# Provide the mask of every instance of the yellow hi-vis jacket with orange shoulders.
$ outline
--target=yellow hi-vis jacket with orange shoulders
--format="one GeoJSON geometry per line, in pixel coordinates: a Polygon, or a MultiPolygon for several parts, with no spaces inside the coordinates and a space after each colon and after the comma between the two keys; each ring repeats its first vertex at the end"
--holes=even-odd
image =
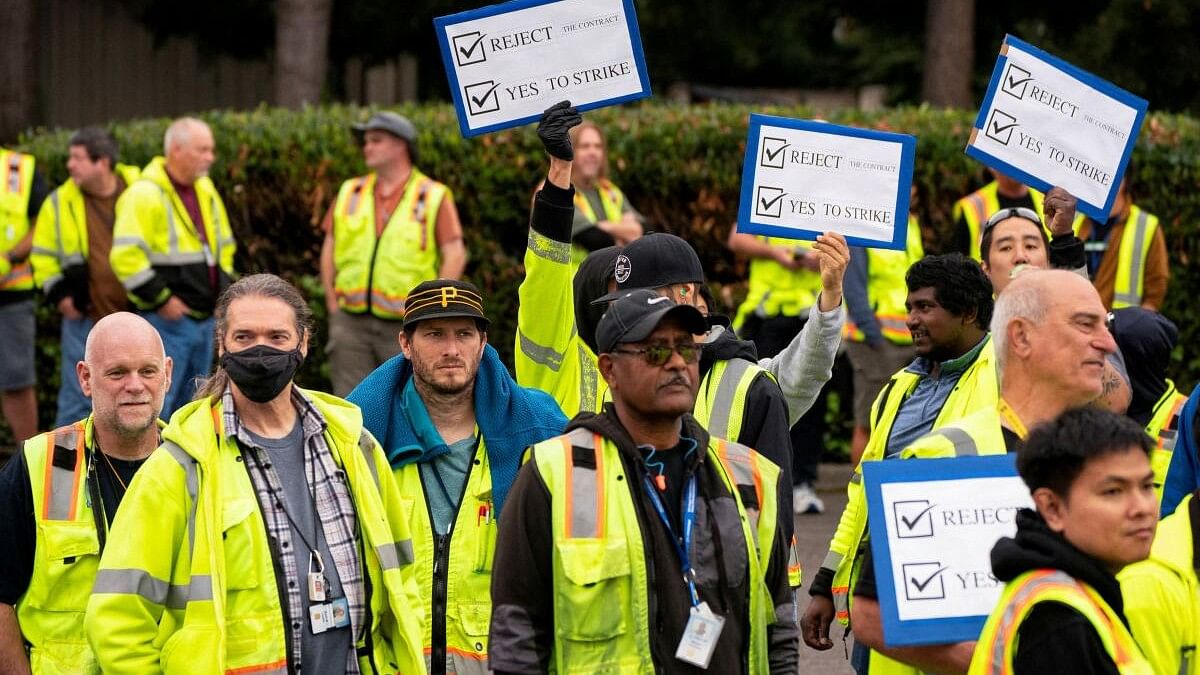
{"type": "Polygon", "coordinates": [[[334,260],[335,271],[334,290],[339,306],[344,311],[355,314],[370,313],[386,320],[403,318],[405,300],[408,292],[421,282],[438,278],[440,253],[436,239],[436,222],[442,202],[452,194],[446,186],[427,177],[414,167],[399,204],[393,212],[381,235],[377,237],[374,191],[377,175],[373,173],[343,182],[335,202],[333,218],[334,260]]]}
{"type": "Polygon", "coordinates": [[[31,197],[35,166],[35,157],[0,147],[0,291],[26,291],[34,289],[31,266],[28,260],[14,265],[8,260],[7,253],[26,237],[31,227],[28,215],[29,201],[31,197]]]}
{"type": "MultiPolygon", "coordinates": [[[[289,673],[284,614],[272,555],[256,494],[236,440],[224,432],[220,399],[208,398],[190,403],[175,414],[164,433],[164,443],[136,474],[114,522],[87,609],[85,629],[104,673],[289,673]]],[[[357,646],[363,673],[424,673],[420,634],[423,617],[414,578],[407,569],[412,563],[412,543],[407,530],[407,517],[390,466],[379,444],[363,429],[360,409],[331,395],[301,390],[325,417],[327,438],[334,461],[344,472],[357,514],[360,560],[369,592],[365,625],[357,646]]]]}
{"type": "MultiPolygon", "coordinates": [[[[952,207],[952,217],[955,222],[961,216],[967,224],[970,238],[969,257],[981,262],[981,238],[983,226],[991,216],[1000,209],[997,183],[993,181],[978,190],[958,200],[952,207]]],[[[1043,194],[1035,189],[1029,188],[1034,211],[1041,215],[1043,211],[1043,194]]]]}

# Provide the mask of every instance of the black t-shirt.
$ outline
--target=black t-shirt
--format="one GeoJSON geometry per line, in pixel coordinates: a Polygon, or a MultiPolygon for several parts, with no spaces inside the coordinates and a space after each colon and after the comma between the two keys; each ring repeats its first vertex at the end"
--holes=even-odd
{"type": "MultiPolygon", "coordinates": [[[[0,602],[13,606],[24,595],[32,578],[36,540],[36,525],[33,506],[33,499],[28,466],[23,453],[17,453],[0,471],[0,549],[6,552],[0,559],[0,602]]],[[[89,474],[89,484],[81,488],[91,489],[91,481],[97,481],[107,523],[111,523],[129,482],[145,459],[129,461],[98,455],[94,462],[94,471],[89,474]]]]}
{"type": "Polygon", "coordinates": [[[649,475],[656,487],[677,534],[680,534],[683,490],[694,457],[696,444],[693,440],[682,438],[677,445],[667,450],[656,450],[649,446],[639,448],[646,463],[649,475]]]}
{"type": "Polygon", "coordinates": [[[1055,602],[1043,602],[1037,604],[1019,625],[1016,650],[1013,659],[1013,675],[1041,675],[1047,673],[1058,675],[1118,675],[1118,670],[1095,629],[1085,617],[1067,605],[1055,602]]]}
{"type": "MultiPolygon", "coordinates": [[[[853,591],[854,595],[875,599],[878,597],[872,554],[868,539],[864,537],[864,543],[867,544],[865,553],[860,563],[862,570],[853,591]]],[[[1023,443],[1022,439],[1014,432],[1002,426],[1001,429],[1007,453],[1014,453],[1018,451],[1023,443]]]]}

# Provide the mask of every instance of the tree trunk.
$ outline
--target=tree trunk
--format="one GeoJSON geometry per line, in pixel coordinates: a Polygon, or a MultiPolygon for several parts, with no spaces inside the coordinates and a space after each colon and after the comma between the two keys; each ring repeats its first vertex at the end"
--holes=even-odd
{"type": "Polygon", "coordinates": [[[33,0],[2,0],[0,4],[0,26],[4,27],[4,38],[0,40],[0,144],[14,140],[19,132],[34,124],[36,69],[34,46],[35,16],[35,5],[33,0]]]}
{"type": "Polygon", "coordinates": [[[974,103],[970,85],[973,65],[975,0],[928,0],[926,20],[924,66],[922,89],[922,100],[933,105],[942,106],[971,107],[974,103]]]}
{"type": "Polygon", "coordinates": [[[276,29],[274,89],[275,104],[296,109],[305,103],[315,104],[319,103],[326,76],[332,5],[332,0],[276,0],[276,29]]]}

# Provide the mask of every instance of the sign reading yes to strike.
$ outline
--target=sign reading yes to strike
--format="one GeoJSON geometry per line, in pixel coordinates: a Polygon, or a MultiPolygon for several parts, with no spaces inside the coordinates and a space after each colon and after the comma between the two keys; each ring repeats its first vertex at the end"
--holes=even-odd
{"type": "Polygon", "coordinates": [[[913,136],[854,128],[819,122],[751,114],[743,171],[737,228],[739,232],[795,239],[812,239],[828,230],[842,233],[851,245],[880,248],[905,249],[910,192],[916,144],[913,136]]]}
{"type": "Polygon", "coordinates": [[[976,640],[1005,586],[991,574],[990,553],[997,539],[1015,534],[1015,513],[1022,507],[1034,507],[1029,491],[1015,471],[1015,454],[995,456],[876,461],[863,464],[876,582],[885,641],[890,647],[976,640]]]}
{"type": "Polygon", "coordinates": [[[462,134],[467,137],[535,122],[547,107],[568,99],[581,111],[651,96],[651,92],[634,8],[632,0],[515,0],[510,2],[434,19],[434,23],[462,134]]]}
{"type": "Polygon", "coordinates": [[[966,153],[985,164],[1042,191],[1059,185],[1078,198],[1078,210],[1101,222],[1107,219],[1149,103],[1099,78],[1009,35],[1002,45],[991,80],[966,147],[966,153]]]}

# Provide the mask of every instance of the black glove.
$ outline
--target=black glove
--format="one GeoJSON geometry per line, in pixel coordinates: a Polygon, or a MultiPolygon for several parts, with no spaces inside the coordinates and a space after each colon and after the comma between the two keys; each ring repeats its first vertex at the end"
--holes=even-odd
{"type": "Polygon", "coordinates": [[[582,117],[569,101],[562,101],[552,106],[544,111],[538,125],[537,133],[545,148],[551,156],[566,161],[573,161],[573,149],[569,133],[569,129],[582,123],[582,117]]]}

